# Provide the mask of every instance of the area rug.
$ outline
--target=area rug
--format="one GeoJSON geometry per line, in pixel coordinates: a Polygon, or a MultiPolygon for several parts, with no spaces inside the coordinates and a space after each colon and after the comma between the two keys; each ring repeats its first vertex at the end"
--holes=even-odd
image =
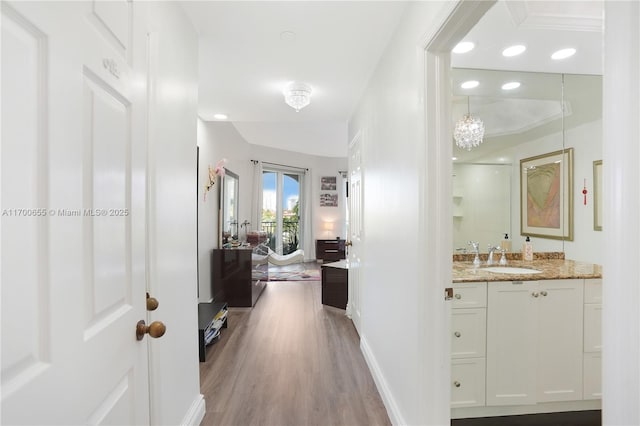
{"type": "Polygon", "coordinates": [[[268,274],[268,281],[321,281],[321,276],[320,271],[316,265],[308,265],[303,263],[284,266],[277,266],[269,265],[268,274]]]}

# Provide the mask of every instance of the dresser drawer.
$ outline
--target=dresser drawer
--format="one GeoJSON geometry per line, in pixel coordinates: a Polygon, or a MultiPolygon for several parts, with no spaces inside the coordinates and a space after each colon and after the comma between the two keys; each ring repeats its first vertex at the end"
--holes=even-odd
{"type": "Polygon", "coordinates": [[[469,309],[457,309],[452,311],[451,334],[451,354],[452,358],[471,358],[484,357],[486,352],[486,308],[471,308],[469,309]]]}
{"type": "Polygon", "coordinates": [[[475,358],[473,359],[457,359],[452,361],[451,376],[451,408],[462,407],[485,406],[485,358],[475,358]]]}
{"type": "Polygon", "coordinates": [[[452,309],[463,308],[468,308],[487,307],[487,282],[469,282],[467,283],[453,283],[454,295],[452,309]]]}
{"type": "Polygon", "coordinates": [[[345,240],[339,239],[335,239],[331,240],[316,240],[316,258],[325,261],[335,261],[345,259],[345,240]]]}

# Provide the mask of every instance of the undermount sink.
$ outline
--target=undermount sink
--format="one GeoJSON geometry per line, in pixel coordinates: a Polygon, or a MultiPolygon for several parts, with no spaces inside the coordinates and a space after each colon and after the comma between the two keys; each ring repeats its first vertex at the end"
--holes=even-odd
{"type": "Polygon", "coordinates": [[[540,273],[543,271],[528,268],[514,267],[497,266],[495,267],[486,267],[481,269],[488,272],[498,273],[511,274],[535,274],[540,273]]]}

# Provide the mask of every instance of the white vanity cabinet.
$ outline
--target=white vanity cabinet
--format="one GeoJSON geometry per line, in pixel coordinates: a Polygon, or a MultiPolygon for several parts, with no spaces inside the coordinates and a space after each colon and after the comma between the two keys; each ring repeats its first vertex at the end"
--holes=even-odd
{"type": "Polygon", "coordinates": [[[602,311],[602,279],[585,279],[584,308],[584,363],[583,367],[584,399],[602,399],[601,382],[602,342],[601,333],[602,311]]]}
{"type": "Polygon", "coordinates": [[[452,377],[451,390],[451,407],[473,407],[485,405],[486,340],[487,282],[473,282],[471,283],[460,283],[453,284],[454,294],[452,309],[451,334],[452,377]]]}
{"type": "Polygon", "coordinates": [[[582,369],[583,347],[583,279],[569,280],[495,282],[488,284],[486,402],[488,406],[524,405],[548,402],[581,400],[583,391],[583,374],[582,369]]]}

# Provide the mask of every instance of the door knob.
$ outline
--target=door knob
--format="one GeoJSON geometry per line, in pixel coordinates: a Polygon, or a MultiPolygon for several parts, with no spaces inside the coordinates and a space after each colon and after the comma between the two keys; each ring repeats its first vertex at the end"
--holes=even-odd
{"type": "Polygon", "coordinates": [[[345,246],[352,246],[352,242],[350,241],[346,241],[345,244],[345,246]]]}
{"type": "Polygon", "coordinates": [[[148,311],[153,311],[157,309],[159,305],[159,303],[157,299],[153,297],[150,296],[148,292],[146,294],[146,307],[148,311]]]}
{"type": "Polygon", "coordinates": [[[459,338],[460,336],[461,338],[461,333],[457,331],[454,333],[455,337],[459,338]]]}
{"type": "Polygon", "coordinates": [[[461,383],[457,381],[453,381],[455,382],[453,383],[456,388],[459,388],[461,385],[461,383]]]}
{"type": "Polygon", "coordinates": [[[148,327],[144,320],[140,320],[136,326],[136,336],[137,340],[142,340],[145,334],[149,334],[151,337],[156,338],[162,337],[166,331],[166,326],[162,322],[158,321],[153,321],[148,327]]]}

